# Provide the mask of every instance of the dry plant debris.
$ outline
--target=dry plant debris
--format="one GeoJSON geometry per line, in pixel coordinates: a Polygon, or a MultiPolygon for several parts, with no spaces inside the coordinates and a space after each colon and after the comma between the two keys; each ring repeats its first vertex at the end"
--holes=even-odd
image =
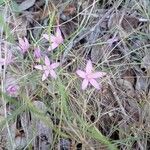
{"type": "Polygon", "coordinates": [[[55,149],[62,150],[150,150],[150,35],[150,16],[149,12],[150,4],[148,0],[77,0],[17,0],[10,1],[4,0],[0,0],[0,87],[0,149],[7,150],[24,150],[22,149],[45,150],[55,149]]]}

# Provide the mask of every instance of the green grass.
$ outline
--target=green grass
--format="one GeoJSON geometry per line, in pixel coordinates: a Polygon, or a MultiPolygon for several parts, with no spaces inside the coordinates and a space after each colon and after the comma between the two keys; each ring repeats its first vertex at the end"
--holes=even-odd
{"type": "MultiPolygon", "coordinates": [[[[19,4],[15,2],[0,0],[0,28],[1,32],[0,36],[1,40],[0,49],[0,57],[5,58],[8,51],[12,51],[15,59],[14,63],[7,65],[3,68],[0,65],[0,90],[0,142],[0,149],[6,147],[13,150],[17,149],[16,135],[18,130],[24,130],[24,136],[18,135],[26,142],[22,149],[31,149],[39,131],[35,127],[36,122],[42,123],[53,132],[51,147],[48,149],[57,149],[60,139],[66,139],[71,142],[73,149],[78,143],[82,143],[82,149],[89,150],[95,150],[104,148],[105,150],[134,149],[145,150],[149,148],[149,119],[150,115],[149,108],[149,80],[150,76],[148,67],[143,71],[141,67],[145,56],[149,56],[149,22],[143,23],[137,28],[128,33],[118,24],[110,29],[104,24],[112,17],[110,16],[118,11],[122,16],[127,13],[142,18],[150,19],[150,14],[149,9],[150,5],[149,1],[132,0],[132,2],[120,0],[115,2],[114,0],[102,1],[95,1],[87,6],[86,3],[82,4],[82,11],[77,10],[77,14],[70,19],[62,22],[61,27],[65,27],[70,30],[67,23],[72,22],[76,29],[69,34],[65,39],[63,44],[53,51],[47,51],[47,47],[52,43],[43,41],[42,34],[46,33],[48,34],[55,33],[56,21],[62,6],[61,4],[56,5],[54,10],[49,12],[49,16],[45,20],[45,25],[42,21],[38,22],[32,18],[33,27],[29,22],[27,29],[27,37],[30,43],[30,49],[24,57],[18,50],[18,40],[19,36],[16,30],[18,28],[12,28],[11,24],[18,20],[18,16],[25,17],[28,16],[22,16],[17,8],[19,4]],[[94,49],[104,53],[99,62],[93,62],[94,69],[97,71],[105,71],[108,75],[103,79],[97,81],[102,84],[101,92],[96,90],[90,86],[84,91],[81,90],[82,80],[77,76],[76,71],[78,68],[84,70],[87,60],[91,58],[91,51],[94,49]],[[34,68],[35,65],[44,63],[44,56],[40,62],[35,62],[33,54],[34,48],[39,46],[43,55],[48,55],[51,62],[55,62],[60,61],[60,67],[56,68],[57,77],[56,81],[49,77],[43,82],[41,81],[43,72],[34,68]],[[20,86],[17,97],[12,97],[6,93],[7,79],[13,77],[13,83],[17,83],[20,86]],[[107,47],[107,40],[116,34],[120,41],[114,46],[107,47]],[[39,38],[35,36],[35,28],[39,28],[41,34],[39,38]],[[44,106],[44,108],[37,107],[34,102],[41,102],[44,106]],[[89,41],[93,35],[98,35],[98,38],[93,42],[89,41]],[[97,26],[99,27],[100,31],[97,31],[97,26]],[[143,86],[148,88],[143,90],[143,86]],[[26,114],[28,118],[23,118],[26,114]],[[29,129],[33,129],[31,134],[29,129]],[[94,116],[93,120],[90,118],[94,116]],[[80,38],[84,41],[79,40],[80,38]]],[[[68,0],[63,6],[70,4],[68,0]]],[[[48,4],[47,0],[44,9],[48,4]]],[[[67,31],[62,29],[65,33],[67,31]]]]}

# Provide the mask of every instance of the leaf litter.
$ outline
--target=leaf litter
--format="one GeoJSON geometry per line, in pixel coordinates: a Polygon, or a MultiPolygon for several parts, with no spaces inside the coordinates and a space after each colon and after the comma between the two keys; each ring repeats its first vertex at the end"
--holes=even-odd
{"type": "Polygon", "coordinates": [[[6,2],[1,8],[2,12],[8,6],[7,13],[3,16],[14,38],[14,43],[7,42],[8,27],[4,31],[4,25],[2,21],[0,54],[1,66],[0,74],[1,80],[1,91],[0,122],[2,125],[0,139],[0,148],[11,149],[9,148],[20,149],[40,149],[38,150],[59,149],[73,150],[76,149],[90,149],[94,150],[105,149],[110,149],[111,145],[115,144],[114,149],[136,149],[145,150],[150,148],[149,131],[150,121],[149,123],[150,77],[149,28],[149,20],[147,12],[150,4],[148,1],[140,2],[116,1],[112,0],[107,2],[95,0],[90,1],[86,0],[84,1],[80,0],[71,2],[66,0],[49,1],[37,0],[39,1],[31,0],[17,0],[15,5],[10,9],[6,2]],[[86,66],[86,61],[91,59],[94,69],[107,72],[107,76],[98,81],[101,86],[101,90],[94,90],[90,85],[85,92],[81,91],[81,81],[77,79],[75,71],[79,68],[86,66]],[[56,62],[61,62],[62,65],[58,72],[58,79],[55,81],[48,79],[42,83],[40,74],[33,67],[40,63],[44,63],[42,59],[34,61],[33,53],[36,48],[40,49],[40,56],[42,57],[47,55],[56,62]],[[63,41],[51,53],[46,50],[52,43],[43,39],[43,34],[54,35],[59,23],[63,41]],[[27,39],[31,47],[22,56],[19,52],[19,39],[27,39]],[[97,134],[88,133],[88,129],[93,126],[108,139],[109,143],[103,140],[106,138],[100,139],[100,134],[97,139],[97,134]],[[5,60],[7,56],[7,51],[8,47],[12,54],[14,61],[5,66],[5,60]],[[144,11],[137,7],[137,2],[139,6],[143,7],[144,11]],[[47,125],[47,121],[52,123],[51,127],[47,125]],[[6,128],[4,119],[8,120],[6,128]],[[3,45],[7,45],[3,49],[3,45]],[[12,92],[16,92],[13,96],[12,92]]]}

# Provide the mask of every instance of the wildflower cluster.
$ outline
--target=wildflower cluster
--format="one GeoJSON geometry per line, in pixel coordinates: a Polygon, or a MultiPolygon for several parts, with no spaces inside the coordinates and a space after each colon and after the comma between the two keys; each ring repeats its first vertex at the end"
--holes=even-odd
{"type": "MultiPolygon", "coordinates": [[[[85,70],[86,71],[78,70],[77,69],[76,73],[79,77],[83,78],[82,87],[81,85],[82,90],[85,90],[88,86],[90,84],[99,90],[101,88],[101,84],[99,84],[96,80],[97,78],[101,78],[107,74],[104,72],[94,72],[94,71],[91,60],[88,60],[87,63],[85,70]]],[[[44,65],[42,64],[35,65],[34,68],[39,70],[43,71],[42,80],[43,81],[47,79],[50,76],[54,79],[58,78],[57,77],[55,70],[56,68],[60,66],[60,63],[56,62],[52,63],[51,62],[46,54],[44,57],[44,65]]],[[[55,35],[51,34],[52,35],[44,34],[43,33],[43,38],[44,38],[50,42],[50,47],[49,45],[48,51],[51,51],[55,49],[61,44],[63,44],[64,40],[61,33],[59,26],[57,26],[55,35]]],[[[29,51],[30,47],[30,46],[29,42],[26,37],[22,38],[19,38],[19,49],[20,51],[23,55],[29,51]]],[[[10,96],[14,96],[18,90],[19,88],[19,86],[17,85],[11,84],[7,87],[6,91],[10,96]]],[[[41,51],[39,47],[36,47],[34,50],[33,56],[34,56],[36,62],[40,63],[42,61],[40,61],[42,57],[41,51]]],[[[0,64],[4,65],[5,64],[9,64],[12,59],[12,54],[10,53],[8,53],[8,55],[6,59],[2,58],[0,60],[0,64]]]]}

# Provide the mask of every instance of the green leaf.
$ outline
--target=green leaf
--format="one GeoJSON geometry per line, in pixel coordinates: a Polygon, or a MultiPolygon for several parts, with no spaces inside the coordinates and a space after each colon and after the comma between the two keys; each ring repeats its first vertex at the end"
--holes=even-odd
{"type": "Polygon", "coordinates": [[[0,0],[0,5],[2,5],[5,1],[6,0],[0,0]]]}
{"type": "Polygon", "coordinates": [[[19,6],[15,1],[11,1],[11,8],[13,12],[20,13],[21,12],[19,8],[19,6]]]}

